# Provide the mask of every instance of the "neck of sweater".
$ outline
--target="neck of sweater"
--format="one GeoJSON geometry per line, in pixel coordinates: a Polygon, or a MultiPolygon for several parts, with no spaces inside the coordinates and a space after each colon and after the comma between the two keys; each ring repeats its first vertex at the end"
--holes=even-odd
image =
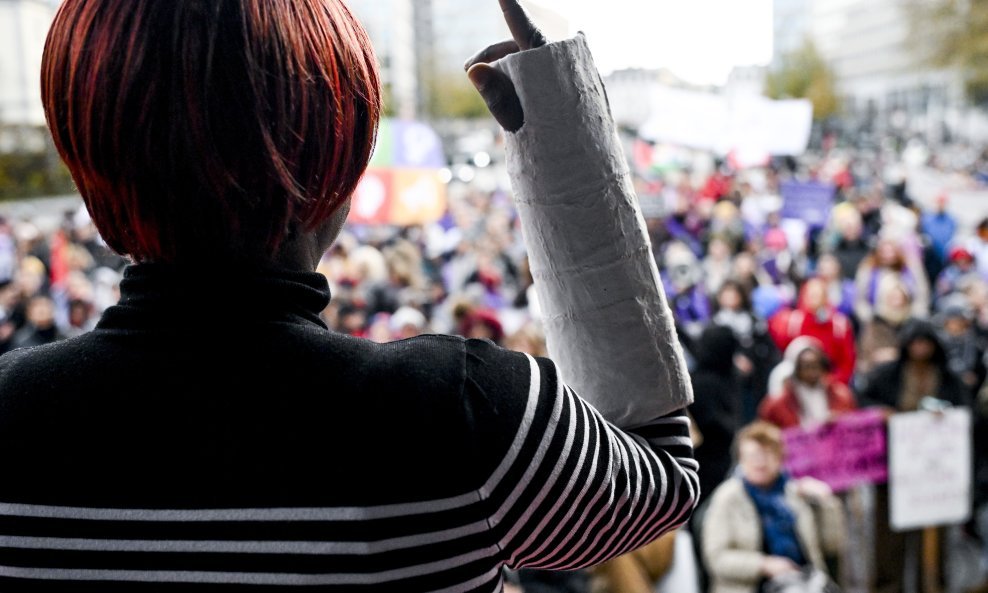
{"type": "Polygon", "coordinates": [[[125,271],[120,287],[121,298],[118,304],[105,312],[97,328],[107,330],[148,329],[170,329],[206,325],[234,326],[268,322],[282,322],[327,328],[319,315],[329,303],[330,295],[327,279],[319,273],[275,268],[254,268],[191,266],[151,263],[130,265],[125,271]]]}

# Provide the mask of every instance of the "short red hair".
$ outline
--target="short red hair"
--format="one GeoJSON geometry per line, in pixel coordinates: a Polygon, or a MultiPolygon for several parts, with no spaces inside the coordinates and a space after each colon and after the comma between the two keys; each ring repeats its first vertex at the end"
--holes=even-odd
{"type": "Polygon", "coordinates": [[[290,233],[316,228],[333,215],[354,191],[373,151],[382,97],[375,57],[366,32],[341,0],[64,0],[48,35],[42,66],[42,98],[54,142],[69,169],[102,236],[112,248],[139,261],[171,262],[220,256],[254,260],[270,256],[290,233]]]}

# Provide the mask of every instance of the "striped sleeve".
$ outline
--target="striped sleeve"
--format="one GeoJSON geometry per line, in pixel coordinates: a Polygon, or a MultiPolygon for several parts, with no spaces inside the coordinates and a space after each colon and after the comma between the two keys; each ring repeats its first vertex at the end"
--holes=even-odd
{"type": "MultiPolygon", "coordinates": [[[[698,470],[689,436],[689,420],[682,411],[625,432],[615,427],[557,378],[555,366],[550,360],[514,355],[513,365],[527,366],[528,381],[512,432],[514,440],[480,493],[488,503],[491,527],[504,563],[511,568],[563,570],[592,566],[647,544],[659,536],[686,523],[695,505],[699,491],[698,470]]],[[[515,414],[504,414],[502,421],[515,414]]]]}

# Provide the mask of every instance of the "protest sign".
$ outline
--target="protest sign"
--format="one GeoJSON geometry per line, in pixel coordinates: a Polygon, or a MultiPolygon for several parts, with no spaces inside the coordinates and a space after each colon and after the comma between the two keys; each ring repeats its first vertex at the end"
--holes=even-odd
{"type": "Polygon", "coordinates": [[[780,189],[783,200],[782,218],[802,220],[810,227],[821,227],[827,224],[833,206],[835,187],[829,184],[817,182],[801,182],[792,181],[782,183],[780,189]]]}
{"type": "Polygon", "coordinates": [[[727,95],[665,87],[652,89],[648,100],[653,114],[640,129],[640,135],[647,140],[711,151],[724,156],[736,150],[739,154],[790,155],[796,156],[805,153],[811,135],[813,111],[812,103],[806,100],[773,100],[754,94],[727,95]]]}
{"type": "Polygon", "coordinates": [[[418,122],[383,119],[380,126],[375,150],[369,167],[354,194],[348,221],[353,224],[421,225],[436,222],[444,215],[447,204],[446,186],[440,179],[439,170],[446,165],[440,138],[428,125],[418,122]]]}
{"type": "Polygon", "coordinates": [[[942,413],[920,412],[893,416],[889,423],[889,442],[890,520],[895,531],[963,523],[970,519],[972,478],[971,412],[963,408],[955,408],[942,413]]]}
{"type": "Polygon", "coordinates": [[[860,483],[884,483],[887,478],[887,453],[884,418],[880,411],[869,410],[841,415],[836,421],[810,429],[796,428],[785,431],[784,436],[786,448],[786,468],[794,478],[810,476],[825,482],[836,492],[843,492],[860,483]]]}
{"type": "Polygon", "coordinates": [[[422,169],[373,169],[368,169],[354,193],[350,214],[348,220],[353,224],[420,225],[435,222],[442,217],[446,209],[446,188],[436,170],[422,169]]]}

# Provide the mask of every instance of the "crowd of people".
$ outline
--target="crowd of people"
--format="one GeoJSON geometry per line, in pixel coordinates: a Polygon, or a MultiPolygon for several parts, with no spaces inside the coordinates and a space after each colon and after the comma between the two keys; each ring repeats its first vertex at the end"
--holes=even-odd
{"type": "MultiPolygon", "coordinates": [[[[524,591],[587,591],[593,583],[613,592],[655,590],[656,583],[693,553],[701,586],[715,593],[754,593],[771,579],[812,567],[836,579],[845,528],[839,502],[820,481],[789,479],[781,469],[784,452],[779,429],[817,426],[855,408],[878,407],[890,414],[945,405],[970,407],[975,417],[975,516],[988,523],[988,442],[984,437],[988,405],[988,217],[969,235],[949,212],[946,195],[927,208],[912,199],[907,184],[884,180],[876,163],[823,157],[808,165],[784,160],[754,171],[733,171],[726,163],[702,178],[685,170],[647,181],[665,205],[665,215],[646,219],[655,255],[692,373],[697,404],[692,407],[704,499],[702,528],[694,521],[695,545],[684,547],[667,537],[633,559],[619,559],[590,575],[512,575],[524,591]],[[833,202],[827,223],[816,227],[784,218],[780,184],[791,179],[815,180],[833,185],[833,202]]],[[[413,227],[349,227],[317,267],[327,278],[334,298],[322,317],[329,329],[385,343],[432,332],[487,339],[505,347],[539,356],[547,354],[531,272],[510,191],[453,191],[445,217],[433,224],[413,227]]],[[[59,229],[47,234],[25,219],[0,221],[0,352],[45,344],[87,332],[119,297],[118,285],[126,262],[104,246],[84,209],[66,214],[59,229]]],[[[869,587],[875,591],[903,591],[904,573],[901,555],[876,561],[869,587]]],[[[877,554],[902,549],[907,534],[895,534],[882,524],[876,526],[877,554]]],[[[986,184],[987,153],[970,177],[971,184],[986,184]]],[[[987,537],[974,520],[966,529],[970,537],[987,537]]],[[[887,505],[887,490],[878,489],[876,509],[887,505]]]]}

